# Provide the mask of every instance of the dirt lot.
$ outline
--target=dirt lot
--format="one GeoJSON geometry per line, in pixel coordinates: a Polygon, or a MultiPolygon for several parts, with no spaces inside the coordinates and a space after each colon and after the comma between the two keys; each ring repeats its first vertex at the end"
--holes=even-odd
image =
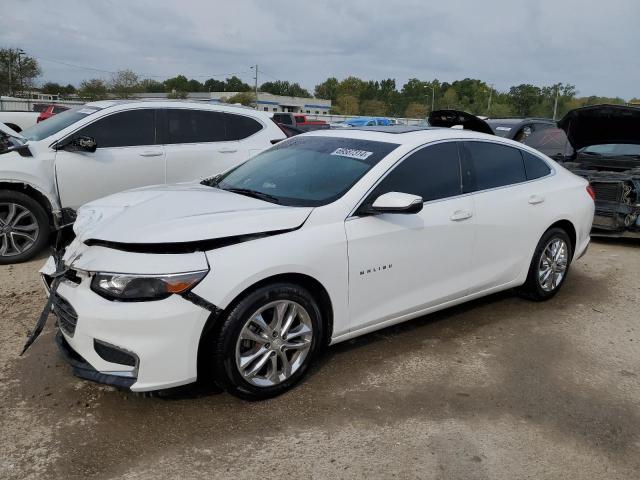
{"type": "Polygon", "coordinates": [[[263,403],[246,403],[224,394],[195,395],[173,400],[144,398],[73,378],[54,347],[52,324],[24,358],[17,357],[27,329],[32,326],[44,300],[36,272],[44,259],[0,270],[0,478],[95,478],[99,479],[216,478],[459,478],[463,479],[568,478],[640,479],[640,242],[594,241],[587,256],[576,263],[562,292],[553,301],[536,305],[506,293],[423,318],[331,348],[305,383],[285,396],[263,403]]]}

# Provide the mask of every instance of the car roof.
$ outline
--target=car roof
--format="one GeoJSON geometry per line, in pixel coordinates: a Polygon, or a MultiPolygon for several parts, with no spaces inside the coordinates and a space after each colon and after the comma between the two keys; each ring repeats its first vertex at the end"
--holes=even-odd
{"type": "Polygon", "coordinates": [[[316,130],[303,134],[305,136],[319,136],[357,139],[392,143],[416,147],[434,141],[452,139],[480,139],[522,147],[522,144],[496,136],[468,130],[445,128],[411,126],[397,125],[399,126],[359,127],[340,129],[316,130]]]}
{"type": "Polygon", "coordinates": [[[258,117],[271,120],[271,117],[262,111],[243,106],[220,103],[210,103],[201,101],[160,99],[137,99],[135,100],[106,100],[91,102],[84,105],[84,107],[95,107],[101,109],[120,107],[126,106],[136,108],[140,108],[152,106],[156,108],[183,108],[203,110],[219,111],[243,114],[248,114],[258,117]]]}

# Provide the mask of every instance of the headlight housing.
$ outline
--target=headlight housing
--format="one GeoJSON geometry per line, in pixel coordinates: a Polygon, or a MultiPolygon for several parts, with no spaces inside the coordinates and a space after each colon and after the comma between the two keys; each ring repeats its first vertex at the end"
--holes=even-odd
{"type": "Polygon", "coordinates": [[[206,275],[208,270],[192,272],[162,275],[140,275],[109,273],[95,273],[91,283],[91,289],[100,296],[113,301],[134,302],[158,300],[164,299],[174,294],[185,293],[197,285],[206,275]]]}

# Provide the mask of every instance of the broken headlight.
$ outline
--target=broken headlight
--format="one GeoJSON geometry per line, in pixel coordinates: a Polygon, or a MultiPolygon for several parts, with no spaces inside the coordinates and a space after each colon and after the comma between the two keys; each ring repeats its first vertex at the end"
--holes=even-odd
{"type": "Polygon", "coordinates": [[[174,294],[184,293],[196,286],[205,276],[208,270],[185,273],[164,275],[140,275],[105,273],[96,273],[93,277],[91,284],[91,289],[100,296],[113,301],[147,301],[164,299],[174,294]]]}

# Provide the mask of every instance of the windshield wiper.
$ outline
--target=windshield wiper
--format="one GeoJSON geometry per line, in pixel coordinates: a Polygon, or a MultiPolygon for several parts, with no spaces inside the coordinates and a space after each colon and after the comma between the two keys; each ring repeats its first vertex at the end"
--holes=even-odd
{"type": "Polygon", "coordinates": [[[245,188],[223,188],[223,190],[229,191],[235,193],[267,201],[278,204],[281,204],[280,200],[276,197],[267,193],[245,188]]]}

